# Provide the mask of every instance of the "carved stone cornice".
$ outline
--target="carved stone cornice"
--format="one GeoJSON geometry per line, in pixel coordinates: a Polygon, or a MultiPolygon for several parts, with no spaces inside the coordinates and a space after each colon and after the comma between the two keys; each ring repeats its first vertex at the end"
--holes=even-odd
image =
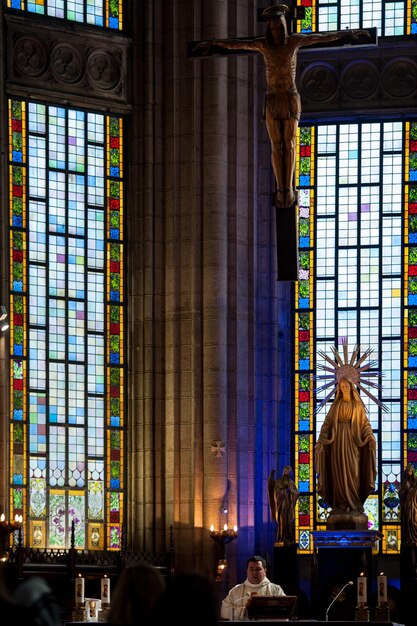
{"type": "Polygon", "coordinates": [[[334,49],[303,49],[299,51],[297,81],[302,98],[302,120],[311,119],[321,116],[342,118],[365,114],[369,117],[375,114],[400,115],[417,115],[417,48],[413,39],[402,37],[380,39],[378,45],[367,47],[346,47],[334,49]]]}
{"type": "Polygon", "coordinates": [[[96,108],[101,106],[119,112],[128,108],[127,65],[129,39],[119,34],[106,32],[102,35],[99,29],[43,18],[34,20],[5,13],[6,33],[6,83],[8,92],[35,99],[60,100],[67,95],[75,105],[87,106],[89,102],[96,108]]]}

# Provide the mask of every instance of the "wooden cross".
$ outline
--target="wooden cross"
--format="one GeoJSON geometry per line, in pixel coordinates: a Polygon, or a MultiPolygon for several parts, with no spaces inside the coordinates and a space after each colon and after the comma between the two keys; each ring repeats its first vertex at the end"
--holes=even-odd
{"type": "Polygon", "coordinates": [[[258,16],[268,23],[266,36],[198,41],[188,42],[188,57],[208,57],[216,55],[259,53],[263,56],[267,85],[264,110],[265,114],[264,118],[271,143],[271,157],[277,188],[275,195],[277,238],[278,280],[298,280],[298,241],[297,196],[295,184],[295,153],[296,137],[301,111],[301,102],[296,85],[296,63],[298,50],[303,46],[316,47],[342,45],[348,42],[352,45],[367,45],[376,43],[377,33],[375,28],[371,29],[332,31],[324,33],[290,33],[296,22],[304,17],[303,7],[289,7],[285,5],[278,5],[258,11],[258,16]]]}

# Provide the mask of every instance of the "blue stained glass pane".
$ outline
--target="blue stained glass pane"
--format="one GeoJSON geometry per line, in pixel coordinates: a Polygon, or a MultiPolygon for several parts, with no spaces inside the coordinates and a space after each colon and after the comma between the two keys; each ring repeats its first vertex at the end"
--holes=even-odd
{"type": "Polygon", "coordinates": [[[310,186],[310,176],[308,175],[300,175],[299,180],[299,186],[302,187],[306,187],[310,186]]]}
{"type": "Polygon", "coordinates": [[[111,291],[110,294],[110,300],[112,301],[116,301],[118,302],[120,298],[120,294],[119,292],[111,291]]]}
{"type": "Polygon", "coordinates": [[[22,292],[23,290],[23,285],[21,281],[14,281],[13,284],[13,290],[18,292],[22,292]]]}
{"type": "Polygon", "coordinates": [[[22,356],[23,354],[23,348],[22,344],[16,344],[18,345],[14,345],[14,352],[13,352],[15,356],[22,356]]]}
{"type": "Polygon", "coordinates": [[[303,481],[298,483],[298,488],[300,492],[308,492],[309,490],[309,483],[304,481],[303,481]]]}
{"type": "Polygon", "coordinates": [[[416,25],[415,23],[411,25],[411,34],[417,34],[417,23],[416,25]]]}
{"type": "Polygon", "coordinates": [[[409,242],[412,243],[416,243],[417,241],[417,233],[410,233],[409,236],[409,242]]]}
{"type": "Polygon", "coordinates": [[[113,229],[115,228],[111,229],[110,230],[110,238],[115,240],[119,240],[120,236],[120,230],[118,229],[113,229]]]}
{"type": "Polygon", "coordinates": [[[23,411],[20,409],[15,409],[13,412],[13,416],[14,420],[18,421],[22,421],[23,419],[23,411]]]}
{"type": "Polygon", "coordinates": [[[110,176],[114,177],[119,178],[120,174],[120,168],[118,167],[111,167],[110,170],[110,176]]]}
{"type": "Polygon", "coordinates": [[[13,215],[13,219],[12,220],[13,226],[18,227],[22,227],[22,218],[18,216],[13,215]]]}
{"type": "Polygon", "coordinates": [[[304,248],[309,248],[310,246],[310,238],[308,237],[300,237],[299,242],[299,247],[304,248]]]}
{"type": "Polygon", "coordinates": [[[16,9],[20,9],[20,0],[12,0],[11,4],[11,8],[16,9]]]}
{"type": "Polygon", "coordinates": [[[12,154],[12,161],[15,162],[22,163],[23,159],[22,156],[22,152],[18,151],[13,151],[12,154]]]}
{"type": "Polygon", "coordinates": [[[307,298],[300,298],[299,301],[299,308],[309,308],[310,302],[311,301],[307,298]]]}
{"type": "Polygon", "coordinates": [[[417,429],[417,419],[411,418],[407,420],[407,425],[408,429],[417,429]]]}
{"type": "Polygon", "coordinates": [[[411,367],[417,367],[417,357],[409,357],[408,360],[408,366],[411,367]]]}
{"type": "Polygon", "coordinates": [[[301,431],[308,431],[309,429],[309,420],[300,420],[298,426],[298,430],[301,431]]]}
{"type": "Polygon", "coordinates": [[[110,482],[110,487],[113,489],[119,489],[120,487],[120,480],[116,479],[111,479],[110,482]]]}
{"type": "Polygon", "coordinates": [[[412,305],[416,306],[417,304],[417,295],[409,295],[408,300],[409,305],[412,305]]]}
{"type": "Polygon", "coordinates": [[[111,354],[110,357],[110,363],[113,364],[119,364],[120,362],[120,358],[118,354],[111,354]]]}
{"type": "Polygon", "coordinates": [[[110,425],[113,427],[120,427],[120,417],[118,416],[111,416],[110,421],[110,425]]]}
{"type": "Polygon", "coordinates": [[[119,22],[118,18],[110,17],[109,20],[109,28],[116,29],[118,30],[119,28],[119,22]]]}
{"type": "Polygon", "coordinates": [[[299,369],[304,370],[310,369],[310,360],[308,359],[300,359],[299,365],[299,369]]]}
{"type": "Polygon", "coordinates": [[[416,181],[417,179],[417,171],[414,170],[410,172],[410,176],[409,177],[411,181],[416,181]]]}
{"type": "Polygon", "coordinates": [[[19,485],[23,484],[23,478],[21,474],[17,475],[15,474],[13,478],[13,483],[15,484],[19,484],[19,485]]]}

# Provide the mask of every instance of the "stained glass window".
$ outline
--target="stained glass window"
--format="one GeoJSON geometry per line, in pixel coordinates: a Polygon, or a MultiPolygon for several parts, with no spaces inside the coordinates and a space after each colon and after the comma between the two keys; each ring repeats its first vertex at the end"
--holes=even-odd
{"type": "Polygon", "coordinates": [[[12,9],[24,11],[31,13],[82,23],[99,27],[105,27],[117,30],[122,30],[123,26],[123,0],[7,0],[7,6],[12,9]]]}
{"type": "Polygon", "coordinates": [[[124,392],[123,195],[123,119],[115,116],[20,100],[9,100],[9,136],[11,311],[10,340],[11,384],[10,428],[11,516],[23,515],[26,545],[54,548],[69,547],[73,538],[76,548],[120,549],[123,518],[124,456],[124,392]]]}
{"type": "Polygon", "coordinates": [[[327,410],[326,406],[315,416],[315,408],[329,390],[314,394],[319,350],[330,355],[332,346],[340,347],[344,336],[352,349],[357,343],[365,349],[370,347],[379,370],[384,374],[379,399],[389,408],[386,414],[368,397],[362,396],[377,440],[378,496],[369,496],[365,506],[370,528],[384,532],[383,551],[399,551],[399,488],[403,469],[408,462],[416,462],[417,421],[416,417],[417,361],[415,354],[416,295],[415,282],[417,256],[412,215],[417,214],[417,123],[409,121],[381,121],[371,123],[318,124],[300,128],[297,170],[299,185],[299,219],[300,279],[297,284],[295,326],[296,356],[295,396],[296,400],[296,474],[301,495],[297,519],[300,550],[311,551],[310,530],[324,528],[327,515],[326,504],[315,496],[315,476],[313,466],[313,446],[327,410]]]}

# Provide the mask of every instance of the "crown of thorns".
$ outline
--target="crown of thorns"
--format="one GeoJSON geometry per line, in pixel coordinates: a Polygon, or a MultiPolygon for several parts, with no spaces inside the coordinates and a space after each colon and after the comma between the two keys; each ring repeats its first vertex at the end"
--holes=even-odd
{"type": "Polygon", "coordinates": [[[265,8],[262,12],[261,16],[266,20],[281,16],[285,16],[289,11],[289,7],[284,4],[278,4],[265,8]]]}

